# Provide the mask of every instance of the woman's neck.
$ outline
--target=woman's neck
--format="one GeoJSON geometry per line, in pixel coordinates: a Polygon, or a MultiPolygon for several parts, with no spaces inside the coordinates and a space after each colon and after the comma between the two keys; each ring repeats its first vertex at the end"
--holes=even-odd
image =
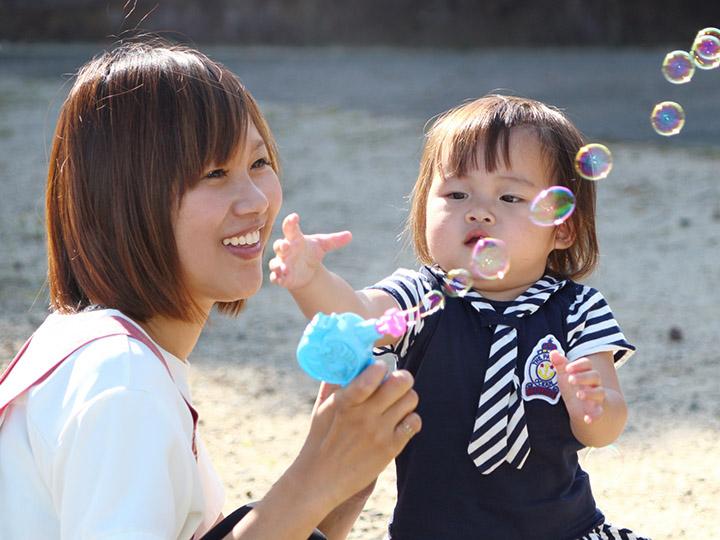
{"type": "Polygon", "coordinates": [[[155,316],[140,325],[158,345],[178,358],[185,361],[193,350],[198,340],[204,326],[204,322],[192,322],[168,318],[160,316],[155,316]]]}

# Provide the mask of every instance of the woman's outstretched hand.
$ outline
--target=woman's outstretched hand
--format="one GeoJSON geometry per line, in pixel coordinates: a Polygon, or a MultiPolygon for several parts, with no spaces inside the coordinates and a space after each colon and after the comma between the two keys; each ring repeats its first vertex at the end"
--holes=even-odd
{"type": "Polygon", "coordinates": [[[352,234],[348,231],[324,234],[304,235],[300,227],[300,216],[296,213],[292,213],[283,219],[282,228],[284,237],[275,241],[273,245],[275,257],[269,261],[270,277],[271,282],[291,290],[302,287],[310,283],[321,265],[323,259],[328,252],[343,247],[351,241],[352,234]]]}

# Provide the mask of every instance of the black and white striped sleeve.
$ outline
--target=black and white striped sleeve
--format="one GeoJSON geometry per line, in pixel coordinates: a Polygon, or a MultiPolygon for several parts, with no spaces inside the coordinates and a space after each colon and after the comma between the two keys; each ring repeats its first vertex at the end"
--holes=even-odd
{"type": "Polygon", "coordinates": [[[588,286],[579,286],[578,294],[569,309],[567,317],[567,341],[569,349],[566,355],[570,361],[595,353],[608,351],[612,352],[616,368],[625,363],[635,351],[635,347],[628,342],[615,319],[609,306],[600,292],[588,286]]]}
{"type": "MultiPolygon", "coordinates": [[[[410,310],[421,303],[424,297],[432,288],[426,277],[418,271],[400,268],[391,275],[383,279],[369,288],[382,290],[394,298],[400,310],[410,310]]],[[[390,353],[396,356],[397,361],[403,358],[412,345],[417,335],[422,329],[425,322],[417,316],[417,311],[413,311],[410,318],[410,323],[406,332],[395,345],[375,349],[376,354],[390,353]]]]}

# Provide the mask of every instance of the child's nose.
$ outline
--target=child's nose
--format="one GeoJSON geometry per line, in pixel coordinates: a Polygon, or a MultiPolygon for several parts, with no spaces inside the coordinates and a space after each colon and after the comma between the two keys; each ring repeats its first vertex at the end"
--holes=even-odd
{"type": "Polygon", "coordinates": [[[466,216],[466,220],[468,223],[472,223],[495,224],[495,216],[488,208],[483,205],[478,205],[467,211],[466,216]]]}

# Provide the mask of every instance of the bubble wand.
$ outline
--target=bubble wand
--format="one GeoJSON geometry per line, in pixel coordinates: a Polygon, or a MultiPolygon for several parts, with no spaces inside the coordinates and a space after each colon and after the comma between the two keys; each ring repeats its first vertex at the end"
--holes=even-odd
{"type": "Polygon", "coordinates": [[[317,313],[306,327],[297,348],[297,358],[301,367],[313,378],[335,384],[346,385],[368,366],[373,360],[372,348],[375,342],[385,335],[400,337],[406,332],[407,328],[444,307],[444,295],[438,291],[432,290],[425,295],[419,304],[406,310],[394,308],[389,309],[379,318],[365,319],[354,313],[317,313]]]}

